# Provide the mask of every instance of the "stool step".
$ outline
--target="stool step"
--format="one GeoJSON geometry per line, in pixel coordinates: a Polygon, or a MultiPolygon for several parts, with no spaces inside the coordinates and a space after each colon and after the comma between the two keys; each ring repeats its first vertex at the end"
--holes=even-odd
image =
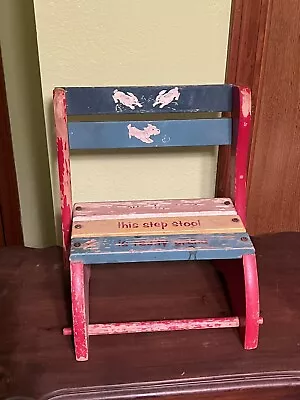
{"type": "Polygon", "coordinates": [[[113,219],[139,218],[147,218],[167,216],[172,217],[204,216],[223,215],[238,215],[230,198],[199,198],[197,199],[180,199],[158,200],[113,201],[101,202],[87,202],[75,204],[73,208],[73,221],[78,223],[80,221],[102,220],[113,219]]]}
{"type": "Polygon", "coordinates": [[[86,264],[121,263],[126,262],[174,261],[185,260],[195,260],[228,259],[240,258],[245,254],[254,254],[255,250],[248,234],[244,232],[243,233],[227,234],[201,235],[172,235],[113,237],[92,237],[72,238],[70,258],[71,262],[80,261],[86,264]]]}
{"type": "MultiPolygon", "coordinates": [[[[158,332],[170,331],[193,330],[220,328],[232,328],[241,326],[239,317],[224,317],[222,318],[211,318],[197,319],[175,320],[149,321],[119,323],[97,324],[90,324],[88,327],[88,335],[101,335],[124,334],[135,333],[158,332]]],[[[62,331],[64,335],[73,335],[72,328],[66,328],[62,331]]],[[[263,319],[259,318],[259,324],[263,324],[263,319]]]]}

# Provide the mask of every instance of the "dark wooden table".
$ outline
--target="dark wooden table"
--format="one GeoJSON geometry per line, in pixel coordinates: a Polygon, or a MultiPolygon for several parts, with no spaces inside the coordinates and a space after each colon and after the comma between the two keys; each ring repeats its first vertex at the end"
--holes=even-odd
{"type": "MultiPolygon", "coordinates": [[[[21,396],[53,398],[110,399],[114,398],[155,397],[160,396],[167,400],[175,397],[206,399],[300,399],[300,263],[300,233],[283,233],[253,239],[258,255],[262,314],[266,321],[261,330],[259,349],[244,352],[235,329],[123,335],[90,337],[90,360],[85,363],[75,362],[71,338],[62,336],[61,332],[63,327],[70,325],[67,291],[64,284],[60,249],[4,248],[0,250],[0,309],[1,319],[0,342],[0,397],[21,396]]],[[[94,268],[91,283],[91,322],[170,318],[186,318],[229,315],[230,311],[219,276],[209,263],[181,263],[149,264],[109,266],[94,268]]]]}

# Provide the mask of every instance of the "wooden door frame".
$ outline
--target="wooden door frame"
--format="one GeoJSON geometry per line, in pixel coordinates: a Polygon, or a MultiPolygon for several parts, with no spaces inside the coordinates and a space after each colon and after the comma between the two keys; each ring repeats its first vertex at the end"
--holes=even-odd
{"type": "Polygon", "coordinates": [[[23,245],[23,235],[21,223],[21,219],[19,198],[17,180],[15,167],[11,134],[9,114],[6,93],[3,64],[0,50],[0,230],[0,245],[10,246],[11,245],[23,245]]]}
{"type": "MultiPolygon", "coordinates": [[[[248,180],[248,191],[251,184],[251,177],[253,162],[253,156],[256,139],[255,120],[256,109],[259,96],[260,87],[263,65],[263,51],[267,38],[270,10],[271,10],[273,0],[232,0],[230,27],[226,74],[226,83],[249,86],[252,92],[252,125],[253,129],[250,154],[248,180]]],[[[230,150],[227,146],[219,147],[218,163],[216,183],[216,195],[220,197],[226,197],[230,191],[229,171],[230,161],[230,150]]]]}

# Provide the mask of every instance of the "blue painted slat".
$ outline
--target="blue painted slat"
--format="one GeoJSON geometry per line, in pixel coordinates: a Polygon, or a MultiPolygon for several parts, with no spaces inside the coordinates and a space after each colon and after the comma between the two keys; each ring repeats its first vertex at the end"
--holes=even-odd
{"type": "Polygon", "coordinates": [[[72,238],[70,261],[81,261],[87,264],[95,264],[137,262],[164,261],[195,260],[222,259],[229,259],[240,258],[245,254],[254,254],[255,250],[248,234],[244,233],[239,233],[235,234],[196,235],[144,236],[116,237],[72,238]]]}
{"type": "Polygon", "coordinates": [[[68,124],[70,149],[91,149],[124,148],[151,147],[195,146],[220,145],[227,145],[231,143],[231,119],[220,119],[179,120],[165,121],[147,121],[139,122],[135,121],[117,122],[71,122],[68,124]]]}
{"type": "Polygon", "coordinates": [[[188,86],[157,86],[135,87],[66,87],[67,111],[68,115],[82,115],[103,114],[126,113],[195,112],[211,112],[226,111],[228,112],[232,110],[232,85],[190,85],[188,86]],[[161,93],[164,89],[165,93],[161,93]]]}

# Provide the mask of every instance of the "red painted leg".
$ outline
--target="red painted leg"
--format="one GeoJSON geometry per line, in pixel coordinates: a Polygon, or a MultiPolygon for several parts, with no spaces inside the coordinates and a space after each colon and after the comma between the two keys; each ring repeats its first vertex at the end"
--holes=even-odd
{"type": "Polygon", "coordinates": [[[248,350],[257,348],[258,342],[259,324],[261,324],[262,320],[259,315],[259,294],[257,268],[255,255],[247,255],[242,258],[244,259],[226,260],[217,260],[213,262],[217,268],[225,278],[233,312],[240,320],[240,332],[241,338],[244,344],[244,348],[248,350]]]}
{"type": "Polygon", "coordinates": [[[84,265],[80,262],[70,262],[71,284],[72,307],[73,321],[73,330],[76,361],[88,361],[88,343],[89,305],[89,282],[90,266],[84,265]]]}
{"type": "Polygon", "coordinates": [[[246,315],[245,324],[245,334],[244,349],[253,349],[257,348],[258,343],[259,325],[259,293],[258,280],[256,258],[255,254],[243,256],[243,260],[245,288],[246,315]]]}

